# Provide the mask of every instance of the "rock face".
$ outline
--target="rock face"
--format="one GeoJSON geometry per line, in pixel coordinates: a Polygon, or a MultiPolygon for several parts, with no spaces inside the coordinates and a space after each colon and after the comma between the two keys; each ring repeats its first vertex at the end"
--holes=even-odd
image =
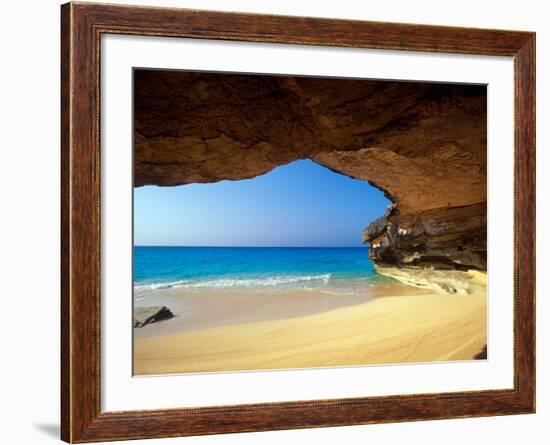
{"type": "Polygon", "coordinates": [[[484,203],[460,208],[437,209],[420,213],[411,224],[399,225],[391,221],[391,216],[382,218],[371,223],[363,233],[363,242],[371,244],[370,256],[378,265],[403,266],[419,266],[432,267],[438,269],[449,269],[466,270],[471,269],[486,270],[486,207],[484,203]]]}
{"type": "Polygon", "coordinates": [[[174,316],[172,312],[167,307],[163,306],[153,306],[149,307],[135,307],[134,310],[133,328],[142,327],[148,324],[162,320],[170,319],[174,316]]]}
{"type": "Polygon", "coordinates": [[[364,241],[372,244],[371,257],[379,267],[454,269],[486,269],[486,86],[276,76],[178,72],[172,71],[134,70],[134,133],[134,186],[152,185],[171,186],[199,182],[214,182],[226,179],[239,180],[263,174],[280,165],[300,159],[308,158],[332,170],[354,178],[366,180],[382,190],[393,203],[383,219],[376,221],[365,230],[364,241]]]}

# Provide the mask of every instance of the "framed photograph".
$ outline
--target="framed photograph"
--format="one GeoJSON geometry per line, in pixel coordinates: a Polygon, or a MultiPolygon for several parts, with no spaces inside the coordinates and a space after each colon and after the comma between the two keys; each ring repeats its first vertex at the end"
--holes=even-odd
{"type": "Polygon", "coordinates": [[[62,6],[62,247],[62,439],[71,443],[466,417],[534,413],[535,405],[535,33],[524,32],[68,2],[62,6]]]}

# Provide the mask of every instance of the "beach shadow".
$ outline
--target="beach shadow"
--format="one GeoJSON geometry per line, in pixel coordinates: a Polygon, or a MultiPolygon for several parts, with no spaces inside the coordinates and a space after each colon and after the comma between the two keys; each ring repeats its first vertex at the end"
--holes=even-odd
{"type": "Polygon", "coordinates": [[[55,423],[36,423],[33,425],[35,429],[40,431],[44,433],[46,435],[53,438],[58,439],[60,438],[60,429],[59,424],[55,423]]]}

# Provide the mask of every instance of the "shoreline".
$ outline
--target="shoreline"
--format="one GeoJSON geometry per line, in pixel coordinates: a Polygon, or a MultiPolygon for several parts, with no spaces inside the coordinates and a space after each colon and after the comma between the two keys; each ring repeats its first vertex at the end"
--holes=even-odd
{"type": "MultiPolygon", "coordinates": [[[[211,372],[387,364],[474,359],[487,343],[486,322],[486,292],[484,286],[478,285],[475,292],[467,295],[440,294],[431,289],[419,289],[398,283],[386,286],[383,291],[374,289],[372,294],[347,296],[337,295],[321,297],[317,292],[290,292],[280,295],[250,293],[242,295],[203,293],[183,297],[189,311],[186,317],[175,309],[175,318],[134,330],[134,375],[174,374],[194,372],[211,372]]],[[[173,307],[179,293],[165,289],[155,301],[172,300],[173,307]]]]}
{"type": "Polygon", "coordinates": [[[188,289],[184,290],[175,288],[150,290],[146,292],[147,297],[142,296],[138,301],[134,301],[134,307],[166,306],[174,313],[174,317],[160,323],[149,324],[134,331],[134,336],[138,338],[187,332],[222,326],[256,322],[286,319],[317,314],[340,308],[362,304],[379,297],[407,294],[418,295],[430,292],[430,290],[414,288],[393,280],[373,283],[367,280],[352,293],[345,293],[338,289],[268,289],[262,288],[188,289]]]}

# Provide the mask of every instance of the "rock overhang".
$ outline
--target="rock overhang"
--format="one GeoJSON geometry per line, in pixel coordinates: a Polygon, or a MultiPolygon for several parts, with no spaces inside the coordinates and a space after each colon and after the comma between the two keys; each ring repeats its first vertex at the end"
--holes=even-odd
{"type": "Polygon", "coordinates": [[[171,186],[251,178],[268,172],[278,166],[302,159],[310,159],[336,172],[358,179],[366,180],[383,191],[393,204],[387,214],[386,229],[366,241],[379,247],[371,248],[371,258],[380,265],[403,267],[448,267],[486,269],[486,86],[474,85],[282,76],[146,70],[134,70],[134,180],[137,187],[145,185],[171,186]]]}

